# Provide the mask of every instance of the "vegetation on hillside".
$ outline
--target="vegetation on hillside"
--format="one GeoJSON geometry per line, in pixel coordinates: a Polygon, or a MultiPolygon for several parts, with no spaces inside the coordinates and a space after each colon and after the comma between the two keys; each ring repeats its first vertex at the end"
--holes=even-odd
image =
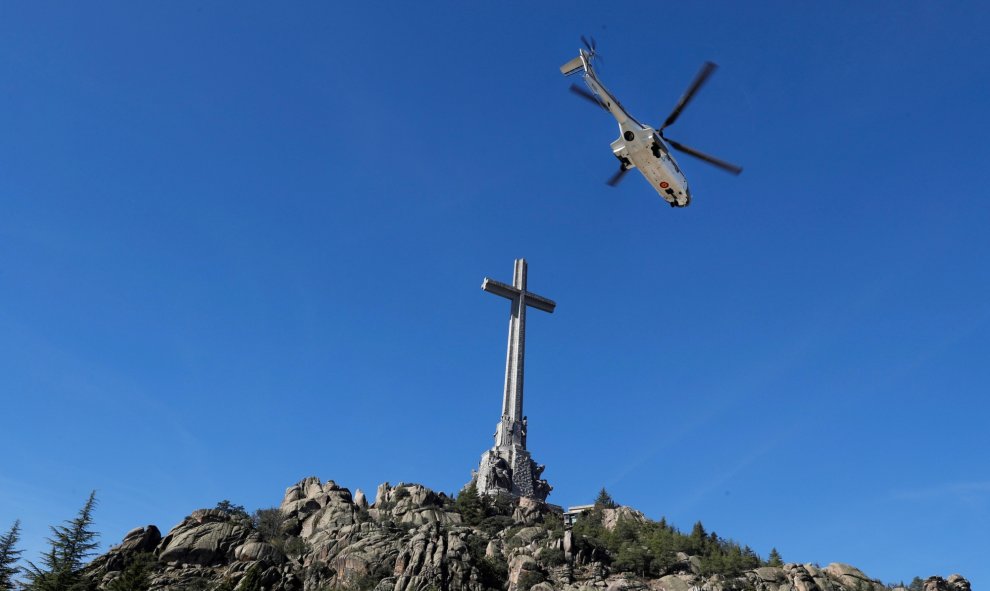
{"type": "Polygon", "coordinates": [[[573,528],[577,544],[583,549],[603,550],[610,560],[613,570],[628,571],[646,577],[658,577],[669,573],[678,563],[677,552],[700,558],[700,569],[702,575],[721,574],[728,577],[741,575],[744,571],[764,565],[759,556],[747,546],[742,546],[733,540],[721,538],[714,532],[708,533],[700,521],[695,523],[690,534],[684,534],[664,521],[656,522],[621,518],[610,531],[603,526],[604,509],[610,508],[597,502],[595,507],[580,516],[573,528]]]}
{"type": "Polygon", "coordinates": [[[93,584],[82,572],[88,557],[92,555],[98,546],[98,534],[91,529],[96,501],[94,490],[75,519],[68,521],[64,525],[51,527],[52,537],[48,538],[49,549],[40,559],[40,566],[28,561],[25,589],[32,591],[83,591],[93,588],[93,584]]]}
{"type": "MultiPolygon", "coordinates": [[[[606,510],[615,509],[618,505],[604,487],[598,494],[593,508],[580,516],[573,528],[576,550],[610,565],[613,571],[626,571],[645,577],[659,577],[671,572],[680,565],[677,554],[681,552],[698,558],[702,575],[720,574],[729,577],[738,576],[747,570],[767,565],[753,550],[730,539],[721,538],[714,532],[708,533],[700,522],[695,524],[690,534],[682,533],[662,520],[658,522],[620,517],[614,527],[608,530],[603,523],[606,510]]],[[[513,500],[508,497],[478,495],[473,482],[456,497],[452,508],[461,514],[464,523],[477,528],[490,535],[507,529],[506,539],[511,541],[513,500]]],[[[563,526],[559,518],[545,520],[544,527],[551,531],[551,539],[563,536],[563,526]]],[[[559,551],[547,551],[544,560],[550,567],[564,563],[563,553],[559,551]]],[[[775,564],[781,559],[775,549],[770,555],[775,564]]],[[[484,548],[477,548],[482,555],[484,548]]]]}
{"type": "Polygon", "coordinates": [[[119,576],[109,583],[106,587],[108,591],[145,591],[150,588],[152,574],[157,560],[151,552],[141,552],[132,557],[119,576]]]}

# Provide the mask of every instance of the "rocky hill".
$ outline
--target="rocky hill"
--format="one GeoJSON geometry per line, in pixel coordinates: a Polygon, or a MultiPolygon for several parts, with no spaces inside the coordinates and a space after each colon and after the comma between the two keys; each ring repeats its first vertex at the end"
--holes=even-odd
{"type": "MultiPolygon", "coordinates": [[[[564,527],[561,509],[530,499],[484,499],[462,493],[457,500],[417,484],[380,485],[372,505],[359,490],[355,494],[331,481],[308,478],[287,489],[280,507],[251,517],[241,511],[197,509],[163,537],[154,524],[130,531],[121,543],[92,562],[85,572],[99,590],[148,588],[158,590],[316,591],[337,589],[353,591],[554,591],[590,591],[595,588],[610,591],[891,591],[852,566],[834,563],[827,566],[789,563],[770,567],[748,550],[703,536],[706,546],[724,554],[721,563],[709,555],[642,546],[642,553],[626,556],[625,546],[611,546],[602,539],[633,539],[647,529],[660,533],[677,531],[645,519],[640,512],[624,507],[600,507],[595,513],[580,517],[573,530],[564,527]]],[[[970,591],[970,583],[957,574],[945,579],[935,576],[911,586],[926,591],[970,591]]]]}

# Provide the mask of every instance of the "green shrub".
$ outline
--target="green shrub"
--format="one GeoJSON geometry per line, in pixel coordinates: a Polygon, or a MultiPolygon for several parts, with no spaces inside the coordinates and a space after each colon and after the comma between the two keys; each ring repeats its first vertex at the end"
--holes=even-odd
{"type": "Polygon", "coordinates": [[[558,539],[563,537],[564,531],[563,516],[559,513],[551,512],[544,515],[543,516],[542,524],[550,534],[551,539],[558,539]]]}
{"type": "Polygon", "coordinates": [[[566,563],[565,555],[563,549],[556,547],[545,550],[541,555],[541,561],[548,566],[553,567],[560,566],[566,563]]]}
{"type": "Polygon", "coordinates": [[[106,586],[107,591],[147,591],[150,586],[151,573],[157,560],[153,554],[148,552],[144,552],[133,555],[118,577],[106,586]]]}
{"type": "Polygon", "coordinates": [[[250,517],[245,509],[242,505],[238,505],[232,504],[229,500],[225,499],[219,502],[218,502],[214,509],[225,513],[229,516],[236,519],[250,519],[250,517]]]}
{"type": "Polygon", "coordinates": [[[236,586],[239,591],[262,591],[262,586],[261,569],[256,563],[245,573],[236,586]]]}
{"type": "Polygon", "coordinates": [[[294,536],[289,536],[283,543],[282,550],[286,556],[293,557],[299,557],[306,553],[310,550],[308,543],[300,537],[294,536]]]}
{"type": "Polygon", "coordinates": [[[286,520],[286,516],[282,513],[280,509],[272,507],[267,509],[257,509],[252,517],[251,521],[254,528],[261,536],[264,541],[280,547],[285,537],[281,530],[286,520]]]}
{"type": "Polygon", "coordinates": [[[373,591],[381,581],[391,575],[393,571],[382,564],[375,564],[368,571],[342,587],[346,591],[373,591]]]}
{"type": "Polygon", "coordinates": [[[543,574],[536,571],[523,571],[519,578],[517,587],[519,591],[528,591],[535,585],[545,581],[546,580],[543,574]]]}
{"type": "Polygon", "coordinates": [[[506,561],[499,557],[487,558],[486,554],[488,539],[475,534],[469,534],[466,540],[469,555],[472,563],[478,571],[479,581],[484,588],[499,591],[503,589],[508,579],[508,565],[506,561]]]}

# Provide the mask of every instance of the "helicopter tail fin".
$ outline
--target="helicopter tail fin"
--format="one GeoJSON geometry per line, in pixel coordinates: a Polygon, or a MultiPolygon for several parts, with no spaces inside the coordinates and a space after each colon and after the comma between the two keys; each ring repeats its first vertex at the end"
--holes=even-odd
{"type": "Polygon", "coordinates": [[[580,71],[584,68],[584,63],[582,57],[579,55],[561,66],[560,69],[563,75],[569,76],[580,71]]]}

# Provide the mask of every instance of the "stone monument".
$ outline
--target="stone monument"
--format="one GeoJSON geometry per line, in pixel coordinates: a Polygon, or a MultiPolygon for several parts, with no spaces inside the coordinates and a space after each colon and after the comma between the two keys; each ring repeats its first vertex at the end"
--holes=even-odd
{"type": "Polygon", "coordinates": [[[508,285],[485,277],[482,286],[483,290],[509,299],[511,304],[505,378],[501,418],[494,434],[495,445],[483,454],[478,471],[473,475],[479,494],[493,495],[503,493],[518,497],[529,497],[544,501],[552,488],[541,476],[544,466],[535,463],[526,448],[527,420],[523,413],[523,396],[525,329],[526,310],[529,306],[552,314],[556,304],[551,300],[527,291],[527,266],[524,259],[516,259],[515,263],[513,285],[508,285]]]}

